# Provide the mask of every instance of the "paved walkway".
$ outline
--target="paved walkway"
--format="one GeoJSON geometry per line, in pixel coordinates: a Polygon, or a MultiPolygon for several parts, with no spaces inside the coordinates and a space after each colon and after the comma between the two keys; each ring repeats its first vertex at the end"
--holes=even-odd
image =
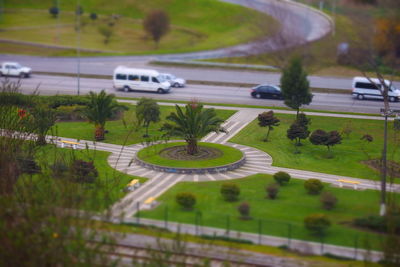
{"type": "MultiPolygon", "coordinates": [[[[337,179],[343,179],[360,182],[357,189],[380,189],[380,184],[374,181],[363,179],[285,168],[272,166],[272,158],[266,153],[254,148],[227,142],[237,133],[256,118],[258,114],[267,110],[263,109],[239,108],[221,107],[215,106],[215,108],[239,110],[223,124],[229,133],[211,133],[203,138],[202,141],[224,144],[240,149],[246,156],[246,163],[238,169],[222,173],[196,175],[198,174],[180,174],[159,172],[136,165],[132,160],[136,152],[143,148],[142,143],[123,147],[118,145],[66,138],[61,138],[65,140],[79,142],[78,148],[87,148],[111,152],[108,161],[111,166],[122,172],[137,176],[149,178],[149,180],[134,191],[129,193],[112,207],[112,214],[117,220],[121,219],[126,222],[133,221],[132,216],[140,209],[145,209],[150,207],[144,203],[148,197],[157,197],[177,183],[183,181],[190,181],[195,182],[225,180],[240,178],[259,173],[273,174],[279,171],[287,171],[292,177],[302,179],[317,178],[325,182],[337,185],[337,179]]],[[[290,246],[301,251],[305,249],[315,254],[329,253],[362,259],[364,258],[366,251],[355,250],[350,248],[326,245],[321,249],[322,244],[298,240],[292,240],[290,246]]],[[[285,244],[288,239],[268,236],[260,236],[249,233],[240,233],[241,237],[262,244],[275,246],[285,244]]],[[[380,117],[340,114],[318,113],[306,113],[310,115],[344,117],[363,119],[383,119],[380,117]]],[[[224,230],[210,227],[202,227],[202,233],[209,234],[217,233],[222,235],[224,230]]],[[[183,225],[183,231],[190,233],[198,233],[199,229],[192,225],[183,225]]],[[[141,219],[141,223],[163,226],[164,222],[158,221],[141,219]]],[[[389,191],[400,192],[400,184],[388,186],[389,191]]],[[[375,260],[379,259],[381,254],[374,251],[370,256],[375,260]]],[[[277,113],[293,113],[292,111],[276,110],[277,113]]],[[[168,228],[177,227],[178,223],[170,223],[168,228]]],[[[232,237],[240,232],[231,231],[232,237]]],[[[123,100],[122,102],[135,102],[123,100]]]]}
{"type": "MultiPolygon", "coordinates": [[[[177,183],[183,181],[188,181],[197,182],[227,180],[241,178],[258,173],[274,174],[279,171],[285,171],[295,178],[302,179],[317,178],[324,182],[338,186],[338,180],[341,179],[358,182],[357,189],[369,189],[380,190],[380,185],[379,181],[374,181],[358,178],[350,177],[279,167],[272,166],[272,160],[271,156],[264,152],[254,148],[226,142],[257,117],[257,115],[266,109],[238,108],[215,106],[214,108],[238,110],[237,112],[224,123],[223,127],[228,130],[228,133],[210,133],[200,141],[218,143],[228,145],[236,148],[242,151],[246,157],[246,163],[239,168],[232,171],[210,174],[212,173],[200,174],[180,174],[161,172],[145,168],[136,164],[132,161],[137,151],[144,147],[142,144],[138,144],[122,147],[124,146],[81,140],[80,139],[81,147],[107,151],[112,153],[108,159],[109,164],[119,171],[132,175],[149,178],[149,180],[139,188],[129,193],[112,207],[113,215],[128,218],[134,215],[137,209],[137,202],[142,209],[149,208],[144,203],[146,199],[159,196],[177,183]]],[[[362,119],[383,119],[380,117],[376,117],[357,115],[322,113],[306,113],[309,115],[347,117],[362,119]]],[[[400,192],[400,185],[397,184],[393,185],[388,185],[388,191],[396,191],[400,192]]],[[[293,111],[281,110],[274,110],[278,113],[293,113],[293,111]]],[[[135,103],[135,101],[123,100],[120,102],[135,103]]],[[[63,138],[64,140],[77,141],[76,139],[63,138]]],[[[167,105],[175,105],[168,102],[167,105]]]]}

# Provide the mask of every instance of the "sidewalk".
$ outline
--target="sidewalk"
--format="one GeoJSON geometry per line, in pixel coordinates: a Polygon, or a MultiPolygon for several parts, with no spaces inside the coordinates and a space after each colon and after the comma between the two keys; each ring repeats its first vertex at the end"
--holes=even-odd
{"type": "Polygon", "coordinates": [[[122,223],[139,223],[139,224],[155,226],[161,228],[167,229],[172,232],[189,234],[199,236],[203,235],[214,236],[224,236],[234,238],[238,238],[251,241],[255,244],[273,246],[277,247],[281,246],[285,246],[290,249],[306,254],[320,255],[329,254],[356,260],[365,260],[377,262],[383,257],[383,253],[378,251],[368,251],[364,249],[346,247],[313,242],[301,240],[284,238],[266,235],[260,235],[252,233],[242,232],[231,230],[227,233],[226,230],[219,228],[207,227],[198,225],[175,223],[177,222],[167,222],[155,220],[139,218],[125,218],[122,223]]]}

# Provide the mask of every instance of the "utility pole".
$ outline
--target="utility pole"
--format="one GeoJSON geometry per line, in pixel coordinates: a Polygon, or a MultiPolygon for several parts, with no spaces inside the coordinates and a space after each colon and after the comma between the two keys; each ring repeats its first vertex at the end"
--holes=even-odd
{"type": "Polygon", "coordinates": [[[81,23],[81,19],[80,0],[77,0],[76,17],[76,22],[77,40],[77,46],[76,50],[77,56],[77,95],[80,95],[80,44],[81,40],[80,39],[81,23]]]}
{"type": "Polygon", "coordinates": [[[380,216],[384,216],[386,213],[386,187],[387,181],[386,183],[387,177],[387,130],[388,126],[387,125],[388,117],[394,114],[399,114],[400,110],[393,110],[385,108],[380,110],[383,117],[385,118],[384,123],[384,140],[382,154],[382,167],[381,188],[381,197],[380,212],[380,216]]]}

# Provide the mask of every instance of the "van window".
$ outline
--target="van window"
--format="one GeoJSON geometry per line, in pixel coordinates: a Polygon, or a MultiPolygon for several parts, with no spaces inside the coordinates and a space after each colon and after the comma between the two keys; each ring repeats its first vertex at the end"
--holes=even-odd
{"type": "Polygon", "coordinates": [[[379,88],[374,84],[371,83],[357,82],[356,81],[355,88],[369,89],[373,89],[377,90],[382,86],[378,84],[379,88]]]}
{"type": "Polygon", "coordinates": [[[138,81],[139,80],[139,76],[137,75],[129,75],[128,78],[128,80],[133,81],[138,81]]]}
{"type": "Polygon", "coordinates": [[[145,82],[149,82],[149,76],[141,76],[140,79],[141,77],[141,81],[145,82]]]}
{"type": "Polygon", "coordinates": [[[152,82],[157,83],[158,83],[160,82],[156,79],[158,78],[152,77],[152,82]]]}
{"type": "Polygon", "coordinates": [[[116,74],[116,79],[119,80],[126,80],[127,79],[127,75],[125,74],[116,74]]]}

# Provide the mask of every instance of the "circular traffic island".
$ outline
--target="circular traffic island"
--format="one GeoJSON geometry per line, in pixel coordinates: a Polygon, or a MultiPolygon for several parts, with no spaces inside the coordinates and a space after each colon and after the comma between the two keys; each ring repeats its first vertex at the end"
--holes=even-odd
{"type": "Polygon", "coordinates": [[[138,151],[135,158],[135,162],[140,165],[147,168],[159,171],[175,173],[182,173],[195,174],[224,172],[238,168],[245,163],[245,155],[239,150],[230,146],[212,143],[198,143],[198,153],[191,155],[187,153],[187,146],[185,142],[172,142],[170,143],[163,143],[149,146],[138,151]]]}

